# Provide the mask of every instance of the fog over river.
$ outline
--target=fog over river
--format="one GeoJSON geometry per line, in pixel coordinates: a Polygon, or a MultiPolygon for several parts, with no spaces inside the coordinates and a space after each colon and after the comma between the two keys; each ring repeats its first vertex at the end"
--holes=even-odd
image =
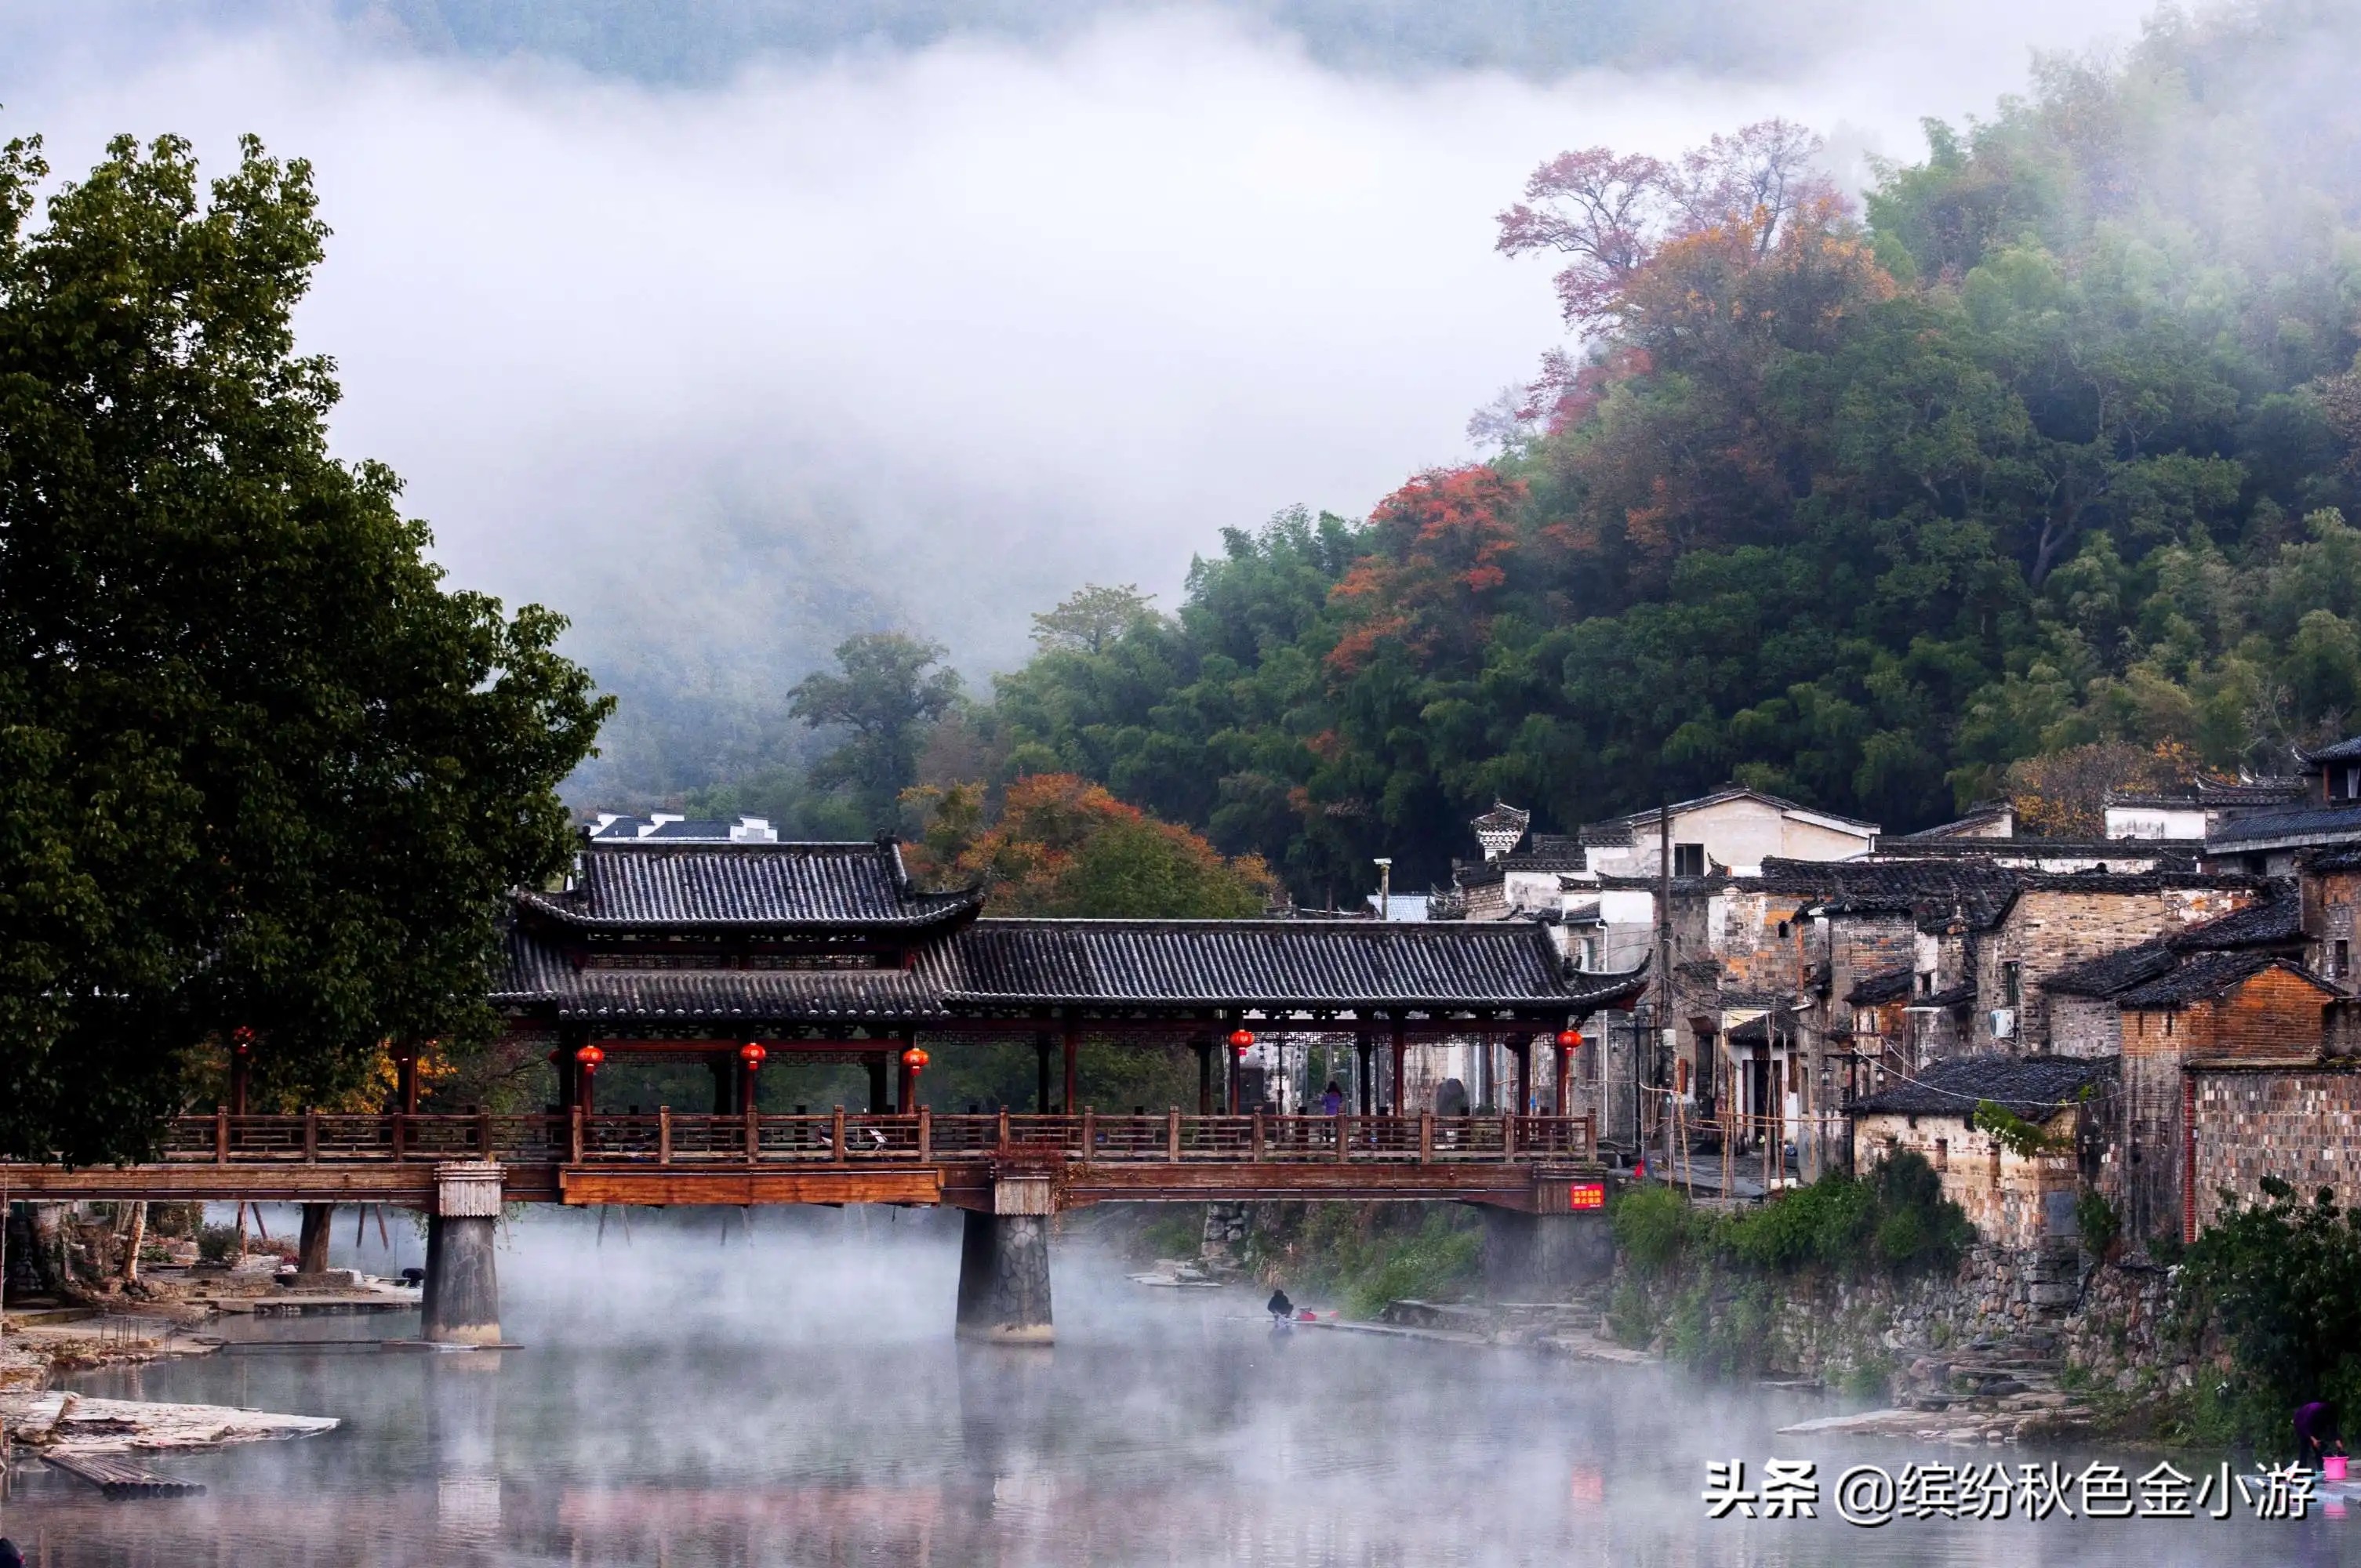
{"type": "MultiPolygon", "coordinates": [[[[1777,1439],[1778,1426],[1849,1408],[1836,1397],[1706,1386],[1663,1368],[1592,1365],[1499,1350],[1304,1330],[1274,1338],[1254,1292],[1145,1288],[1108,1253],[1067,1237],[1054,1258],[1060,1343],[1053,1351],[976,1351],[951,1340],[958,1226],[951,1215],[853,1210],[714,1213],[609,1218],[535,1211],[512,1225],[500,1256],[508,1353],[445,1355],[280,1348],[83,1376],[74,1386],[109,1396],[223,1403],[342,1418],[327,1437],[157,1462],[211,1487],[201,1499],[106,1503],[59,1474],[20,1475],[0,1520],[35,1565],[597,1564],[1462,1563],[2172,1563],[2361,1561],[2361,1517],[2271,1524],[2169,1520],[1843,1523],[1708,1519],[1701,1497],[1708,1459],[1815,1458],[1825,1483],[1857,1463],[2117,1460],[2136,1475],[2154,1453],[1916,1449],[1888,1441],[1777,1439]]],[[[417,1332],[409,1316],[256,1325],[247,1333],[397,1337],[417,1332]]],[[[417,1238],[398,1224],[389,1259],[371,1223],[357,1253],[346,1211],[335,1261],[379,1269],[417,1259],[417,1238]]]]}

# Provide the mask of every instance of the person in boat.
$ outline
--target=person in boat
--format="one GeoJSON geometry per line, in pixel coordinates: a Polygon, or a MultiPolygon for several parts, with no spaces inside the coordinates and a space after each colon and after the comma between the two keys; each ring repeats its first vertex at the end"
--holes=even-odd
{"type": "Polygon", "coordinates": [[[1334,1117],[1341,1115],[1345,1096],[1338,1082],[1332,1079],[1326,1085],[1321,1098],[1322,1112],[1323,1115],[1334,1117]]]}
{"type": "Polygon", "coordinates": [[[1267,1310],[1275,1321],[1280,1321],[1291,1320],[1295,1310],[1294,1305],[1282,1288],[1276,1288],[1267,1303],[1267,1310]]]}
{"type": "Polygon", "coordinates": [[[2298,1442],[2299,1459],[2317,1465],[2321,1458],[2332,1453],[2341,1454],[2346,1452],[2339,1432],[2334,1407],[2328,1402],[2316,1400],[2299,1407],[2294,1415],[2293,1423],[2298,1442]]]}

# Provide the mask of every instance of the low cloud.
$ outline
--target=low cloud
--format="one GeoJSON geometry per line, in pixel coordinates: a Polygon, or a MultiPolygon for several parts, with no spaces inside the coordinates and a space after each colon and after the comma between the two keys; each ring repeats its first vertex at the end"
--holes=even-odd
{"type": "Polygon", "coordinates": [[[975,674],[1020,659],[1027,617],[1085,581],[1137,581],[1173,598],[1191,554],[1293,502],[1358,513],[1417,467],[1465,457],[1467,413],[1528,371],[1556,332],[1546,263],[1494,255],[1491,219],[1543,155],[1596,141],[1664,152],[1772,113],[1816,125],[1841,159],[1917,154],[1916,117],[1971,112],[2022,82],[2028,44],[2078,47],[2136,12],[2110,5],[1922,7],[1835,48],[1793,80],[1586,71],[1543,83],[1474,70],[1406,78],[1328,70],[1288,37],[1206,9],[1117,16],[1052,44],[947,39],[918,49],[753,61],[719,87],[654,87],[540,60],[429,57],[307,11],[174,15],[132,5],[37,27],[0,88],[10,131],[42,130],[60,173],[88,166],[110,133],[181,131],[217,166],[243,130],[314,162],[334,237],[302,334],[342,367],[339,449],[394,465],[456,580],[571,612],[575,649],[632,702],[689,714],[658,788],[675,787],[775,740],[776,694],[847,630],[893,622],[943,639],[975,674]]]}

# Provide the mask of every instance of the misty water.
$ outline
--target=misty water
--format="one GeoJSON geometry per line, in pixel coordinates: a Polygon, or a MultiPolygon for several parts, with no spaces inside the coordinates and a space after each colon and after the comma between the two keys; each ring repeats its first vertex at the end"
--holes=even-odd
{"type": "MultiPolygon", "coordinates": [[[[2136,1475],[2158,1457],[2134,1451],[1946,1450],[1879,1440],[1777,1439],[1780,1425],[1848,1408],[1833,1397],[1703,1385],[1666,1369],[1575,1364],[1521,1352],[1300,1329],[1275,1338],[1252,1292],[1150,1288],[1129,1282],[1118,1256],[1069,1239],[1054,1258],[1060,1343],[1053,1351],[988,1351],[954,1344],[955,1216],[859,1211],[758,1213],[640,1215],[631,1230],[579,1213],[536,1213],[511,1227],[500,1257],[509,1352],[434,1355],[354,1347],[353,1339],[415,1334],[415,1315],[249,1324],[269,1347],[79,1377],[71,1386],[106,1396],[212,1402],[340,1418],[343,1426],[321,1439],[159,1460],[152,1467],[206,1484],[203,1498],[108,1503],[63,1475],[26,1468],[0,1514],[33,1564],[531,1564],[1074,1563],[1905,1563],[2361,1562],[2361,1515],[2289,1522],[1901,1522],[1871,1530],[1838,1522],[1708,1521],[1701,1497],[1708,1459],[1816,1458],[1823,1477],[1861,1463],[2116,1459],[2136,1475]],[[291,1350],[298,1336],[347,1343],[291,1350]]],[[[397,1228],[390,1258],[371,1228],[363,1252],[339,1246],[339,1260],[378,1268],[415,1258],[416,1238],[397,1228]]]]}

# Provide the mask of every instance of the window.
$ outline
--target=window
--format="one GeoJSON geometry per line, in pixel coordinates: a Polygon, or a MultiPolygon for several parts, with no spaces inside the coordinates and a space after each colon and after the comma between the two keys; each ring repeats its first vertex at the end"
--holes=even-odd
{"type": "Polygon", "coordinates": [[[2168,1010],[2164,1014],[2164,1033],[2167,1037],[2170,1037],[2174,1032],[2175,1013],[2168,1010]]]}
{"type": "Polygon", "coordinates": [[[2361,799],[2361,765],[2348,765],[2345,770],[2345,798],[2351,800],[2361,799]]]}
{"type": "Polygon", "coordinates": [[[1683,877],[1701,877],[1706,874],[1705,847],[1700,843],[1675,843],[1674,848],[1674,861],[1673,874],[1683,877]]]}
{"type": "Polygon", "coordinates": [[[1780,939],[1784,940],[1790,937],[1790,922],[1782,920],[1777,923],[1777,935],[1780,939]]]}
{"type": "Polygon", "coordinates": [[[2001,979],[2004,1006],[2015,1008],[2022,1005],[2022,964],[2015,960],[2007,960],[2001,965],[2001,979]]]}
{"type": "Polygon", "coordinates": [[[2350,946],[2348,938],[2334,939],[2329,968],[2329,979],[2343,980],[2350,971],[2350,946]]]}
{"type": "Polygon", "coordinates": [[[1939,1138],[1935,1141],[1935,1168],[1938,1171],[1948,1170],[1948,1155],[1949,1149],[1948,1139],[1939,1138]]]}
{"type": "Polygon", "coordinates": [[[1936,975],[1934,971],[1920,971],[1918,975],[1918,992],[1921,996],[1932,996],[1935,992],[1936,975]]]}

